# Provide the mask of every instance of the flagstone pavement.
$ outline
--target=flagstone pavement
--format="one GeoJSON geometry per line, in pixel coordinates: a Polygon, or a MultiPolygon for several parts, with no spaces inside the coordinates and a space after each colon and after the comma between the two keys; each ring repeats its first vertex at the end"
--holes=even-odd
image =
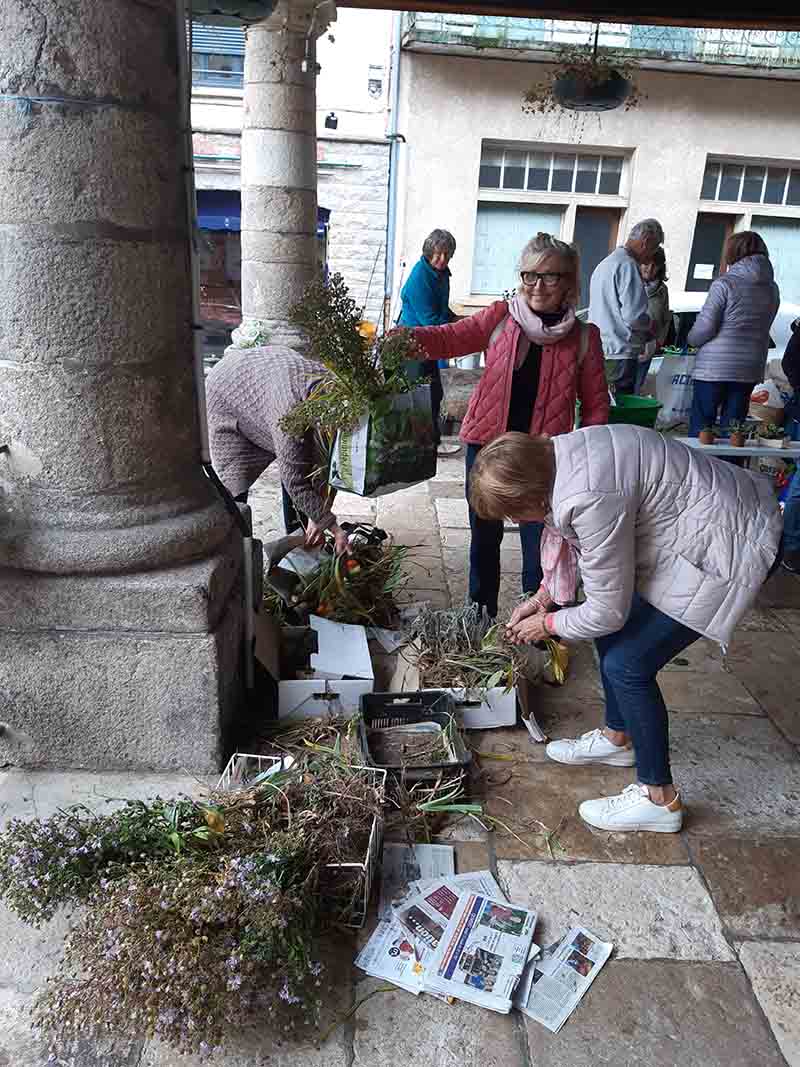
{"type": "MultiPolygon", "coordinates": [[[[509,1016],[393,990],[353,969],[350,960],[370,927],[344,946],[336,969],[334,1016],[345,1018],[319,1049],[283,1047],[258,1028],[209,1063],[240,1067],[533,1067],[769,1067],[800,1063],[800,580],[783,571],[769,582],[727,652],[701,640],[662,673],[660,681],[670,712],[673,765],[689,815],[680,835],[611,834],[590,830],[576,817],[580,799],[617,792],[634,779],[633,769],[570,768],[551,763],[522,727],[473,733],[474,791],[488,812],[517,831],[487,833],[473,823],[453,823],[442,836],[455,846],[458,871],[491,868],[512,899],[539,908],[543,941],[576,920],[615,944],[614,955],[558,1036],[515,1013],[509,1016]]],[[[463,486],[463,455],[441,460],[435,480],[377,501],[341,495],[336,504],[339,517],[377,522],[410,550],[412,580],[406,598],[446,606],[464,602],[469,529],[463,486]]],[[[33,932],[0,908],[0,1067],[38,1067],[48,1060],[25,1015],[33,992],[53,969],[67,920],[33,932]]],[[[42,814],[72,800],[166,791],[164,781],[108,775],[38,775],[0,769],[0,820],[25,812],[42,814]]],[[[536,715],[551,737],[571,736],[603,724],[603,701],[591,646],[574,645],[567,685],[537,690],[536,715]]],[[[76,1048],[63,1067],[199,1067],[200,1060],[179,1056],[153,1042],[122,1047],[111,1043],[76,1048]]],[[[280,531],[279,486],[269,471],[251,493],[256,535],[266,540],[280,531]]],[[[502,613],[517,596],[521,559],[517,533],[508,529],[503,545],[502,613]]]]}

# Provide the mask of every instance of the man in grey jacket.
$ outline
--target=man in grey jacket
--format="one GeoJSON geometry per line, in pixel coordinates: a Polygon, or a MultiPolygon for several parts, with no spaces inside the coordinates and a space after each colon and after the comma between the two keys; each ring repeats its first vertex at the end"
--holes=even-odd
{"type": "Polygon", "coordinates": [[[609,384],[614,392],[631,394],[635,392],[637,366],[652,332],[647,294],[639,272],[639,263],[649,263],[664,239],[663,229],[656,219],[646,219],[634,225],[624,246],[616,249],[597,266],[591,277],[589,320],[600,328],[609,384]]]}

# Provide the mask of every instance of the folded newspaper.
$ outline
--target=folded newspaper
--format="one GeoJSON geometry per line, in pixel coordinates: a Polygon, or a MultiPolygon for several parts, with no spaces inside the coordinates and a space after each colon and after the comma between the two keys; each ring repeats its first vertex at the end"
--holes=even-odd
{"type": "Polygon", "coordinates": [[[468,892],[460,895],[444,932],[426,969],[424,987],[426,991],[460,999],[505,1014],[511,1010],[513,997],[529,958],[537,916],[535,912],[509,903],[480,893],[468,892]]]}
{"type": "Polygon", "coordinates": [[[394,915],[401,924],[420,943],[432,949],[437,947],[451,918],[460,897],[463,893],[472,892],[502,899],[504,895],[489,870],[440,879],[425,880],[409,884],[409,893],[402,902],[394,904],[394,915]]]}
{"type": "Polygon", "coordinates": [[[413,847],[401,844],[387,843],[384,845],[379,910],[379,921],[375,931],[355,960],[357,966],[371,976],[388,981],[416,995],[423,991],[425,967],[431,956],[431,952],[417,943],[395,917],[392,908],[392,902],[402,900],[415,891],[408,888],[423,879],[423,885],[431,880],[454,875],[454,850],[452,846],[419,844],[413,847]]]}
{"type": "Polygon", "coordinates": [[[582,998],[611,953],[613,945],[600,940],[585,927],[573,927],[557,942],[544,951],[541,958],[529,963],[514,998],[514,1005],[527,1015],[555,1033],[559,1031],[582,998]]]}

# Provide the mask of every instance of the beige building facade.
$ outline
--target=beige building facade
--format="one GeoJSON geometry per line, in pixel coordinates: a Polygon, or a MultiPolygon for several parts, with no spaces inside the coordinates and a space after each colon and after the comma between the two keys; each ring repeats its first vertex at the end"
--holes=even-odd
{"type": "MultiPolygon", "coordinates": [[[[758,228],[770,246],[785,301],[800,302],[800,84],[793,66],[769,70],[721,62],[667,63],[637,72],[642,98],[637,108],[590,114],[558,110],[544,116],[523,113],[524,92],[547,73],[547,64],[531,61],[531,51],[472,48],[462,26],[425,36],[407,15],[401,59],[399,128],[407,137],[400,156],[396,278],[411,267],[426,234],[436,225],[451,230],[459,245],[452,264],[452,299],[469,309],[489,302],[517,284],[516,257],[527,239],[541,229],[578,242],[584,255],[584,300],[590,270],[641,218],[655,216],[664,225],[671,292],[707,289],[717,272],[724,237],[734,230],[758,228]]],[[[434,21],[442,16],[415,16],[434,21]]],[[[534,20],[502,20],[519,24],[534,20]]]]}

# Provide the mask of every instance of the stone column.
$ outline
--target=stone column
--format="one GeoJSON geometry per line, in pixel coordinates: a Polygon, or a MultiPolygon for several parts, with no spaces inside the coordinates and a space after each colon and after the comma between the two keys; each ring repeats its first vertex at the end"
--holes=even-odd
{"type": "Polygon", "coordinates": [[[213,768],[224,754],[224,727],[236,699],[241,611],[234,589],[239,581],[241,550],[226,513],[201,469],[197,410],[193,386],[190,285],[182,146],[179,127],[176,5],[174,0],[0,0],[0,38],[5,43],[0,73],[0,444],[9,446],[0,455],[0,717],[26,739],[15,747],[0,735],[0,761],[107,767],[213,768]]]}
{"type": "Polygon", "coordinates": [[[290,310],[317,269],[316,234],[317,218],[315,54],[316,39],[327,27],[334,5],[316,6],[309,0],[280,0],[270,18],[248,27],[244,71],[244,114],[241,157],[241,243],[242,325],[234,334],[234,343],[284,343],[293,347],[304,346],[305,338],[289,321],[290,310]]]}

